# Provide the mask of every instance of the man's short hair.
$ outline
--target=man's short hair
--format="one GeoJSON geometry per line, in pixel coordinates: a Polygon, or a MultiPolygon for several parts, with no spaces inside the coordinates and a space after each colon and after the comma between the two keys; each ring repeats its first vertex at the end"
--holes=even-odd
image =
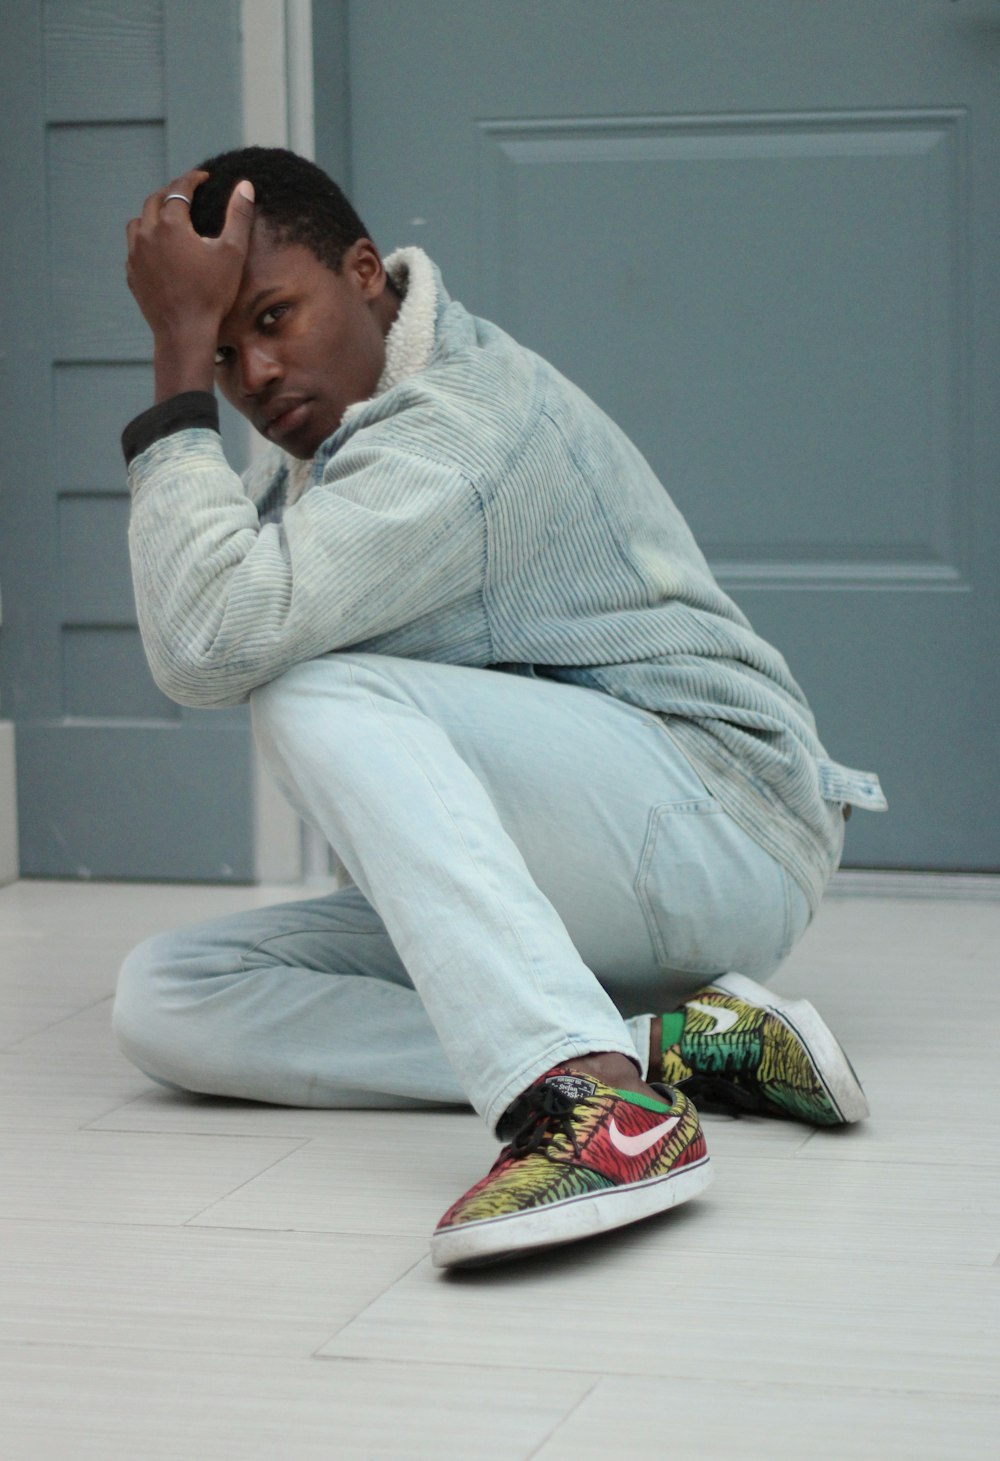
{"type": "Polygon", "coordinates": [[[246,178],[254,184],[256,216],[264,220],[275,241],[281,245],[300,244],[309,248],[323,264],[338,274],[346,251],[360,238],[370,237],[364,224],[338,185],[316,164],[286,149],[253,146],[222,153],[199,164],[210,176],[195,189],[191,207],[191,222],[197,234],[213,238],[221,233],[230,196],[237,183],[246,178]]]}

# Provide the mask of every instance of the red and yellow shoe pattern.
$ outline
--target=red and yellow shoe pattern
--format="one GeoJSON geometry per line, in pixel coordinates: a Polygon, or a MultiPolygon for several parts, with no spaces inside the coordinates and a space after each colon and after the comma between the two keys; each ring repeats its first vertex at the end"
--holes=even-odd
{"type": "Polygon", "coordinates": [[[523,1121],[510,1144],[504,1148],[490,1172],[447,1210],[438,1227],[438,1233],[461,1225],[492,1220],[667,1176],[708,1158],[696,1108],[683,1094],[663,1089],[664,1107],[656,1111],[635,1103],[587,1074],[564,1069],[548,1074],[522,1099],[523,1121]]]}

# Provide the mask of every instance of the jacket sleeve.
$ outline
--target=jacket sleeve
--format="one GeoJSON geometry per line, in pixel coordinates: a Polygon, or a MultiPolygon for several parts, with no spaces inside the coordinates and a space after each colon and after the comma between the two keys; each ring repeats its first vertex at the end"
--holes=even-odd
{"type": "Polygon", "coordinates": [[[155,442],[132,461],[129,477],[133,498],[129,542],[140,632],[155,681],[167,695],[185,706],[230,706],[246,699],[251,691],[296,663],[373,638],[441,609],[481,589],[485,560],[483,514],[474,485],[451,467],[416,455],[366,444],[361,433],[330,460],[323,480],[286,511],[282,523],[262,525],[238,475],[226,463],[219,436],[212,430],[186,428],[155,442]]]}

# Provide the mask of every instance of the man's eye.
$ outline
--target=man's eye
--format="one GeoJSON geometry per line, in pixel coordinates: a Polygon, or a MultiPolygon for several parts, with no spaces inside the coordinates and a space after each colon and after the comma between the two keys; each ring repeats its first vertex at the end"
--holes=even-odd
{"type": "Polygon", "coordinates": [[[215,352],[214,363],[217,368],[227,363],[230,358],[232,353],[230,347],[218,347],[215,352]]]}
{"type": "Polygon", "coordinates": [[[280,305],[276,305],[263,312],[260,318],[259,322],[262,327],[269,327],[276,323],[286,310],[286,306],[280,305]]]}

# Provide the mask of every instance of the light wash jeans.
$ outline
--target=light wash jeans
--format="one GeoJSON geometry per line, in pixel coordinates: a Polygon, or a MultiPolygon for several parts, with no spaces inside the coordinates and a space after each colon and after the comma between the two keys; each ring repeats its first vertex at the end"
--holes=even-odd
{"type": "Polygon", "coordinates": [[[469,1102],[495,1131],[513,1100],[549,1068],[588,1052],[622,1052],[646,1072],[650,1013],[670,1009],[712,975],[733,969],[766,980],[805,930],[810,912],[799,885],[715,803],[658,717],[596,691],[517,674],[362,654],[336,654],[300,665],[252,694],[254,732],[269,768],[294,806],[335,848],[355,884],[331,895],[259,910],[150,939],[128,957],[119,982],[114,1025],[124,1051],[152,1078],[193,1091],[300,1106],[398,1106],[469,1102]]]}

